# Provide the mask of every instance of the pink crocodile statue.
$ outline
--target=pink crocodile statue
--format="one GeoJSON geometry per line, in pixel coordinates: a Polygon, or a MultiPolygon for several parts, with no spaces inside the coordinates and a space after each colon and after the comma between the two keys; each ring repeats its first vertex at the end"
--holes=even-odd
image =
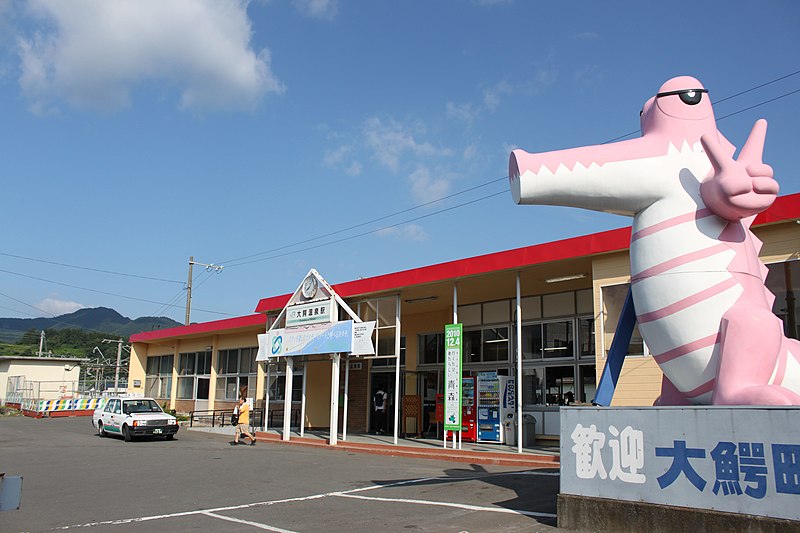
{"type": "Polygon", "coordinates": [[[770,167],[762,162],[767,121],[757,120],[737,160],[733,158],[735,147],[718,131],[706,88],[695,78],[683,76],[669,80],[645,104],[641,113],[642,137],[615,143],[533,154],[514,149],[509,162],[510,189],[515,203],[568,206],[633,216],[630,252],[632,294],[639,330],[664,375],[659,405],[713,404],[718,405],[800,405],[800,342],[784,337],[782,323],[771,311],[774,296],[763,286],[767,270],[757,257],[762,243],[749,230],[754,217],[772,204],[780,190],[770,167]]]}

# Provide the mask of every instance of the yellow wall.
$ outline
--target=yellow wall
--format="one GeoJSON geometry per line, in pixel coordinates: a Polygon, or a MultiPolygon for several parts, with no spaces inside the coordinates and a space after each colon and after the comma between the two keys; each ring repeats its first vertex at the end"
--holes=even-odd
{"type": "Polygon", "coordinates": [[[762,261],[769,263],[800,258],[800,226],[794,223],[789,223],[772,226],[768,226],[754,229],[754,234],[764,242],[762,249],[759,255],[762,261]]]}
{"type": "MultiPolygon", "coordinates": [[[[603,286],[630,282],[630,274],[629,253],[623,252],[596,257],[593,262],[593,289],[594,305],[597,379],[599,380],[606,362],[605,351],[610,345],[614,332],[604,332],[601,293],[603,286]]],[[[612,406],[641,406],[652,405],[659,396],[663,374],[652,357],[626,357],[615,391],[612,406]]]]}
{"type": "Polygon", "coordinates": [[[130,394],[144,394],[146,382],[146,361],[148,354],[148,345],[143,343],[133,343],[131,346],[128,383],[127,392],[130,394]],[[134,387],[133,385],[135,380],[140,381],[140,387],[134,387]]]}
{"type": "Polygon", "coordinates": [[[305,422],[307,426],[314,427],[329,427],[330,421],[331,360],[304,363],[307,375],[306,418],[305,422]]]}

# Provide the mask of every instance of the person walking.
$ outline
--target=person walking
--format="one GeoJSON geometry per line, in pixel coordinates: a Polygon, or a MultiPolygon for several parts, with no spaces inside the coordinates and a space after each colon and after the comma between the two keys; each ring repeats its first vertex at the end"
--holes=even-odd
{"type": "Polygon", "coordinates": [[[377,391],[374,396],[373,401],[375,412],[375,428],[376,434],[384,434],[386,430],[386,425],[387,417],[386,415],[387,399],[388,394],[384,391],[382,386],[379,386],[377,391]]]}
{"type": "Polygon", "coordinates": [[[243,435],[247,437],[251,440],[250,445],[253,446],[256,444],[256,439],[249,431],[249,417],[250,409],[248,404],[244,398],[239,398],[236,409],[238,413],[238,421],[234,438],[234,440],[230,445],[238,445],[240,437],[243,435]]]}

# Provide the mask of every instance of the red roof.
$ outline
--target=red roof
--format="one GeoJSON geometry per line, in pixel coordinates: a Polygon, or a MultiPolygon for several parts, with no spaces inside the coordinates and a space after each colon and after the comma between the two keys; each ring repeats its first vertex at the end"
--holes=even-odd
{"type": "MultiPolygon", "coordinates": [[[[459,278],[496,271],[512,269],[549,262],[629,249],[631,226],[612,230],[546,243],[441,263],[333,285],[334,290],[343,297],[387,291],[409,286],[459,278]]],[[[131,342],[142,342],[153,339],[233,329],[266,323],[264,313],[283,308],[291,297],[290,293],[284,295],[262,298],[254,311],[259,314],[249,316],[141,333],[131,336],[131,342]]],[[[758,215],[752,225],[756,226],[800,218],[800,193],[778,197],[768,210],[758,215]]]]}
{"type": "Polygon", "coordinates": [[[180,326],[169,328],[147,331],[135,334],[130,337],[130,342],[145,342],[159,339],[216,332],[223,330],[227,331],[256,326],[262,326],[266,327],[266,314],[254,314],[245,316],[207,322],[191,324],[187,326],[180,326]]]}

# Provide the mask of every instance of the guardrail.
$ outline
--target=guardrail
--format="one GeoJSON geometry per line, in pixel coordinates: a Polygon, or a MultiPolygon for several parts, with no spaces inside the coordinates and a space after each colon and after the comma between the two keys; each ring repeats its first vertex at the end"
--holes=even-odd
{"type": "MultiPolygon", "coordinates": [[[[227,409],[220,409],[197,411],[190,411],[189,416],[189,426],[192,428],[195,422],[209,424],[213,427],[219,427],[230,426],[230,419],[234,409],[227,409]]],[[[275,427],[277,418],[279,424],[282,426],[283,414],[283,408],[279,409],[271,409],[268,414],[267,419],[267,427],[275,427]]],[[[264,427],[264,410],[259,408],[251,410],[250,425],[253,427],[264,427]]],[[[291,409],[291,427],[299,427],[300,413],[300,409],[291,409]]]]}

